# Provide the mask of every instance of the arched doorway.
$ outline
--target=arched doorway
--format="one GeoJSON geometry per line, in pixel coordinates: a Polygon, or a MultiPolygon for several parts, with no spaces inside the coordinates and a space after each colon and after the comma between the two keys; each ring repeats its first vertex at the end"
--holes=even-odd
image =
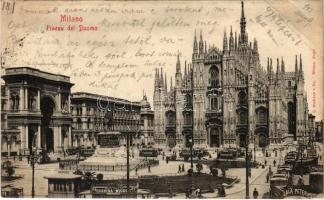
{"type": "Polygon", "coordinates": [[[210,146],[213,147],[220,147],[220,142],[221,144],[220,139],[221,139],[220,136],[220,129],[216,127],[214,127],[210,129],[210,146]]]}
{"type": "Polygon", "coordinates": [[[30,152],[32,151],[32,147],[35,146],[35,137],[34,139],[35,135],[35,131],[33,127],[32,126],[28,126],[28,148],[30,152]]]}
{"type": "Polygon", "coordinates": [[[167,137],[167,143],[169,148],[172,148],[176,146],[176,138],[175,134],[168,134],[167,137]]]}
{"type": "Polygon", "coordinates": [[[41,99],[40,106],[42,115],[41,124],[41,147],[47,151],[48,152],[54,151],[54,137],[52,127],[52,116],[54,112],[55,108],[55,104],[54,100],[50,97],[49,96],[45,96],[41,99]]]}
{"type": "Polygon", "coordinates": [[[246,143],[246,134],[244,133],[240,134],[239,135],[239,146],[241,147],[245,147],[246,143]]]}
{"type": "Polygon", "coordinates": [[[266,134],[262,133],[260,133],[259,136],[259,147],[263,148],[267,146],[267,138],[266,134]]]}

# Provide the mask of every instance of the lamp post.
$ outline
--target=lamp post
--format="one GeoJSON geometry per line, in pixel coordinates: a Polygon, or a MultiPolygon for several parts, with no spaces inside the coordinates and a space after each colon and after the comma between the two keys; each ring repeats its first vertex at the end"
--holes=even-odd
{"type": "Polygon", "coordinates": [[[34,150],[34,146],[32,149],[31,161],[32,171],[32,184],[31,195],[33,199],[35,196],[34,180],[35,170],[35,159],[34,150]]]}
{"type": "Polygon", "coordinates": [[[254,136],[254,164],[256,161],[256,149],[255,138],[255,134],[254,136]]]}
{"type": "Polygon", "coordinates": [[[189,139],[190,147],[190,155],[191,169],[193,169],[193,142],[192,138],[189,139]]]}
{"type": "Polygon", "coordinates": [[[127,187],[127,198],[129,198],[130,192],[129,176],[129,132],[127,132],[126,139],[126,144],[127,154],[126,152],[127,156],[126,154],[127,158],[127,181],[126,179],[127,183],[126,181],[127,187]]]}
{"type": "Polygon", "coordinates": [[[37,159],[37,155],[35,155],[36,151],[36,149],[35,144],[36,136],[34,133],[32,143],[30,163],[31,163],[32,171],[32,184],[31,195],[33,199],[35,196],[34,178],[35,176],[35,162],[37,159]]]}
{"type": "MultiPolygon", "coordinates": [[[[246,167],[246,199],[249,199],[249,185],[250,167],[250,156],[248,154],[249,149],[249,145],[250,141],[249,142],[250,128],[250,113],[249,115],[250,107],[248,102],[247,109],[248,107],[247,116],[247,127],[246,140],[245,145],[246,153],[245,151],[246,167]]],[[[249,97],[249,89],[247,89],[247,94],[249,97]]],[[[249,80],[248,78],[247,80],[249,80]]]]}
{"type": "Polygon", "coordinates": [[[250,133],[247,133],[246,136],[245,149],[246,149],[245,153],[246,165],[246,199],[249,199],[249,166],[250,168],[249,163],[250,165],[249,158],[250,156],[248,155],[249,141],[248,143],[249,139],[249,135],[248,134],[250,133]]]}

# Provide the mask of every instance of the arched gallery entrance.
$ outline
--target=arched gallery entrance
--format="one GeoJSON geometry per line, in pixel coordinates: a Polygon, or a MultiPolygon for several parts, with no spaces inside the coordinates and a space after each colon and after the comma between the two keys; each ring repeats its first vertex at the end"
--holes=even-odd
{"type": "Polygon", "coordinates": [[[41,99],[40,106],[42,115],[41,124],[41,147],[47,151],[47,152],[51,152],[54,151],[54,137],[52,120],[52,116],[54,112],[55,108],[55,104],[54,100],[50,97],[49,96],[45,96],[41,99]]]}

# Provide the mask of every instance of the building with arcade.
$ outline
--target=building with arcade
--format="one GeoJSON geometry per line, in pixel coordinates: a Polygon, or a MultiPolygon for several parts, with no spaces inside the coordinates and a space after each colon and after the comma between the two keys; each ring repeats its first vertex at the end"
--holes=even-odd
{"type": "Polygon", "coordinates": [[[71,89],[74,84],[70,82],[70,77],[57,74],[48,73],[29,67],[18,67],[14,68],[6,68],[2,77],[4,83],[1,87],[1,149],[2,155],[10,156],[17,155],[29,155],[33,147],[39,150],[44,150],[47,152],[60,153],[66,149],[80,146],[91,147],[98,145],[98,134],[101,132],[120,132],[122,143],[126,144],[126,134],[130,134],[130,141],[132,145],[153,144],[153,126],[154,114],[148,101],[145,94],[141,101],[131,101],[123,99],[88,93],[80,92],[71,93],[71,89]]]}

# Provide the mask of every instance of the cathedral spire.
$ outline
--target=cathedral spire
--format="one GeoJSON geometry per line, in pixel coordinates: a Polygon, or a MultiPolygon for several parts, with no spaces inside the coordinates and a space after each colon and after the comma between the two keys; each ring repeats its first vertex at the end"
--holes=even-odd
{"type": "Polygon", "coordinates": [[[258,53],[258,44],[256,39],[254,37],[253,50],[255,53],[258,53]]]}
{"type": "Polygon", "coordinates": [[[160,80],[161,84],[160,87],[163,88],[164,86],[163,72],[163,68],[161,68],[161,76],[160,80]]]}
{"type": "Polygon", "coordinates": [[[172,79],[172,75],[170,78],[170,92],[172,90],[173,86],[172,79]]]}
{"type": "Polygon", "coordinates": [[[298,64],[297,55],[295,55],[295,75],[297,78],[298,70],[298,64]]]}
{"type": "Polygon", "coordinates": [[[230,28],[230,33],[229,44],[229,48],[230,52],[232,50],[234,50],[234,39],[233,35],[232,26],[230,28]]]}
{"type": "Polygon", "coordinates": [[[282,56],[281,61],[281,71],[284,75],[285,71],[285,66],[284,61],[282,56]]]}
{"type": "Polygon", "coordinates": [[[237,32],[235,30],[235,37],[234,48],[237,49],[237,32]]]}
{"type": "Polygon", "coordinates": [[[193,48],[193,54],[198,54],[198,45],[197,41],[196,30],[195,31],[194,39],[193,48]]]}
{"type": "Polygon", "coordinates": [[[228,43],[227,39],[226,30],[224,30],[224,34],[223,43],[223,51],[227,51],[228,49],[228,43]]]}
{"type": "Polygon", "coordinates": [[[202,55],[204,54],[204,45],[202,33],[202,30],[200,30],[200,34],[199,47],[199,54],[202,55]]]}
{"type": "Polygon", "coordinates": [[[277,81],[279,78],[280,69],[279,64],[279,58],[277,58],[277,67],[276,71],[277,81]]]}
{"type": "Polygon", "coordinates": [[[155,77],[154,88],[157,89],[158,87],[158,81],[159,79],[158,74],[158,70],[159,69],[155,68],[155,77]]]}
{"type": "Polygon", "coordinates": [[[299,62],[300,66],[300,70],[299,70],[301,74],[303,70],[302,67],[302,58],[300,53],[300,64],[299,62]]]}
{"type": "Polygon", "coordinates": [[[179,55],[179,51],[178,50],[177,56],[176,69],[176,73],[181,73],[181,68],[179,55]]]}
{"type": "Polygon", "coordinates": [[[165,83],[164,87],[165,85],[165,89],[167,92],[167,77],[165,72],[165,83]]]}
{"type": "Polygon", "coordinates": [[[188,76],[187,75],[187,69],[186,60],[185,62],[185,66],[184,77],[188,76]]]}
{"type": "Polygon", "coordinates": [[[268,60],[270,60],[268,56],[267,63],[267,73],[270,74],[270,61],[268,60]]]}
{"type": "Polygon", "coordinates": [[[245,41],[245,36],[246,22],[244,14],[244,4],[243,0],[241,2],[241,15],[240,22],[241,38],[241,42],[244,43],[245,41]]]}
{"type": "Polygon", "coordinates": [[[205,49],[205,54],[207,54],[207,43],[205,39],[205,47],[204,45],[205,49]]]}

